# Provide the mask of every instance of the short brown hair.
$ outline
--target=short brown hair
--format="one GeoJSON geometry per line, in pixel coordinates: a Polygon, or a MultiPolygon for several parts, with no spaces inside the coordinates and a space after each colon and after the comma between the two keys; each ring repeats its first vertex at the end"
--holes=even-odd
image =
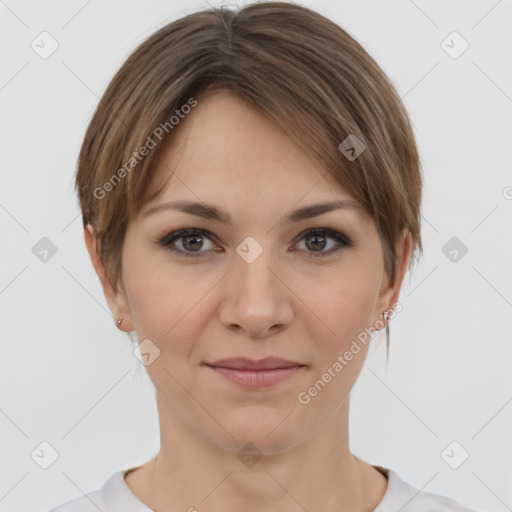
{"type": "Polygon", "coordinates": [[[387,76],[361,45],[337,24],[308,8],[289,2],[251,3],[237,10],[225,7],[212,8],[187,15],[165,25],[140,44],[122,65],[106,89],[88,127],[79,156],[75,185],[79,196],[84,226],[93,225],[99,246],[101,259],[110,282],[116,289],[121,268],[121,251],[127,226],[145,202],[159,152],[165,139],[172,136],[171,117],[183,106],[212,90],[228,90],[256,106],[280,126],[298,146],[360,202],[375,221],[382,244],[386,273],[394,283],[398,261],[397,246],[405,229],[413,236],[413,255],[422,252],[420,230],[422,183],[420,164],[411,124],[401,100],[387,76]],[[364,144],[365,150],[352,160],[339,147],[351,135],[364,144]],[[158,126],[167,127],[159,145],[139,159],[132,156],[149,142],[158,126]]]}

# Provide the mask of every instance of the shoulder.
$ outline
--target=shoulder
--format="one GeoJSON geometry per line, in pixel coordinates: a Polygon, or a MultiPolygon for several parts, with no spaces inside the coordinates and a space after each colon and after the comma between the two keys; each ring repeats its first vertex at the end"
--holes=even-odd
{"type": "Polygon", "coordinates": [[[391,470],[377,466],[374,466],[380,471],[384,473],[388,479],[388,488],[383,498],[374,512],[395,512],[399,509],[403,512],[475,512],[477,511],[468,508],[448,497],[418,490],[408,483],[403,480],[395,473],[391,470]]]}
{"type": "Polygon", "coordinates": [[[98,510],[107,510],[103,499],[101,490],[97,490],[66,502],[50,510],[49,512],[98,512],[98,510]]]}
{"type": "Polygon", "coordinates": [[[49,512],[97,512],[100,510],[103,512],[144,512],[151,511],[132,494],[125,481],[124,476],[127,470],[121,470],[110,476],[101,489],[95,490],[72,500],[66,502],[50,510],[49,512]]]}

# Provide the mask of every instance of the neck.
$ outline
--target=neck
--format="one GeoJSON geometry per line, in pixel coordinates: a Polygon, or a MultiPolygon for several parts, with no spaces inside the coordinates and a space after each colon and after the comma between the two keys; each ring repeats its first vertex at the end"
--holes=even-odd
{"type": "Polygon", "coordinates": [[[374,510],[381,500],[387,485],[386,478],[376,470],[350,453],[348,443],[348,418],[349,398],[342,404],[325,429],[299,444],[279,451],[278,445],[273,445],[263,438],[254,444],[263,448],[261,458],[245,459],[237,457],[237,450],[223,448],[175,417],[157,392],[161,438],[161,449],[154,459],[140,469],[136,480],[134,472],[126,480],[136,495],[155,512],[207,510],[211,512],[259,511],[274,512],[293,509],[332,511],[347,510],[362,512],[374,510]]]}

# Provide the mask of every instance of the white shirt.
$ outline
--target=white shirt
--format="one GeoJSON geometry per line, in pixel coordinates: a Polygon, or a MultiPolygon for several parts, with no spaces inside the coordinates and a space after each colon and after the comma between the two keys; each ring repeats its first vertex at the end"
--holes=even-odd
{"type": "MultiPolygon", "coordinates": [[[[384,474],[388,480],[387,490],[374,512],[430,512],[475,512],[446,497],[426,492],[421,492],[402,480],[397,474],[390,470],[379,466],[373,466],[384,474]]],[[[154,512],[134,495],[124,479],[125,473],[131,470],[121,470],[110,477],[102,488],[67,502],[48,512],[96,512],[100,511],[105,512],[154,512]]]]}

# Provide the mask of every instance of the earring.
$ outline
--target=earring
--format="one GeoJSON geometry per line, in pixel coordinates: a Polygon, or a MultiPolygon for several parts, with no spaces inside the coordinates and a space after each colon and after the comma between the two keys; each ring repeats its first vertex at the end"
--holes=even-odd
{"type": "Polygon", "coordinates": [[[123,319],[122,315],[117,322],[118,327],[122,325],[121,324],[123,319]]]}
{"type": "Polygon", "coordinates": [[[386,323],[386,325],[388,324],[389,310],[386,310],[383,314],[383,318],[386,323]]]}

